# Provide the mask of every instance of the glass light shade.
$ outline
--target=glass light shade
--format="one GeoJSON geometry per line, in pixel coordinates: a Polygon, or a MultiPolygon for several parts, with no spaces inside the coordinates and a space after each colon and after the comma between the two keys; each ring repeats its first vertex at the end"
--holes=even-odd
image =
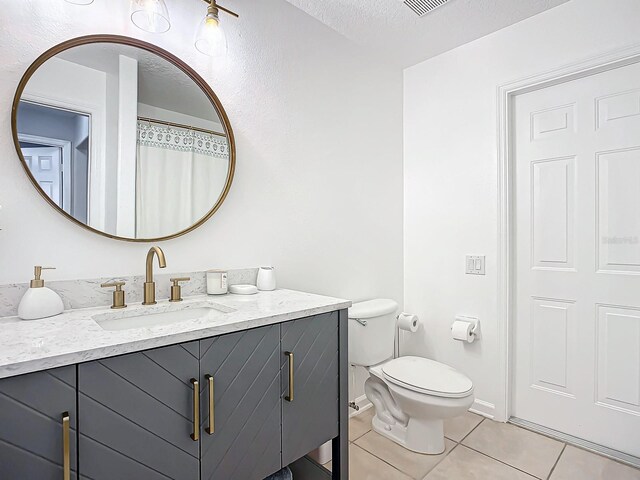
{"type": "Polygon", "coordinates": [[[72,4],[81,5],[88,5],[92,3],[93,3],[94,0],[67,0],[65,1],[72,4]]]}
{"type": "Polygon", "coordinates": [[[131,20],[138,28],[151,33],[162,33],[168,31],[171,25],[168,10],[164,0],[131,0],[131,20]]]}
{"type": "Polygon", "coordinates": [[[227,42],[225,33],[220,24],[219,20],[216,16],[209,13],[201,22],[197,30],[195,45],[197,50],[206,55],[213,57],[221,57],[226,55],[227,51],[227,42]]]}

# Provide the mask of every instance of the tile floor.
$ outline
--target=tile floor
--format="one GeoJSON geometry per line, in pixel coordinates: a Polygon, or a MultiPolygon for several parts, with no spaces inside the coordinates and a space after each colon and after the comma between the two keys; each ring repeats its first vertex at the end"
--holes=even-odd
{"type": "MultiPolygon", "coordinates": [[[[446,449],[444,453],[436,456],[416,454],[401,447],[371,430],[372,408],[350,419],[349,431],[350,447],[350,480],[582,480],[640,480],[640,470],[622,464],[513,425],[494,422],[477,415],[469,413],[445,422],[446,449]]],[[[325,466],[330,469],[330,463],[325,466]]]]}

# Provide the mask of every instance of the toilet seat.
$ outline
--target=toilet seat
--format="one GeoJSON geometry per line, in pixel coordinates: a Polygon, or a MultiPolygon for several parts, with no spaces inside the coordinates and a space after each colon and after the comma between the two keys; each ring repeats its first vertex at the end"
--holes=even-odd
{"type": "Polygon", "coordinates": [[[381,369],[385,380],[413,391],[439,397],[454,398],[461,398],[469,396],[473,391],[473,384],[471,380],[460,372],[449,366],[426,358],[411,356],[404,356],[389,361],[383,364],[381,369]]]}

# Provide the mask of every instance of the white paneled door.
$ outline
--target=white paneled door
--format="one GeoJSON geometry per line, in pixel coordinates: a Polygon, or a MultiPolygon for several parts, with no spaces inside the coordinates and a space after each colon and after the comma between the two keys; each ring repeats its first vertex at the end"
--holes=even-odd
{"type": "Polygon", "coordinates": [[[25,161],[35,179],[44,192],[59,206],[63,208],[62,170],[62,162],[61,147],[56,147],[41,146],[43,147],[36,147],[22,148],[25,161]]]}
{"type": "Polygon", "coordinates": [[[640,64],[635,64],[517,96],[515,100],[513,149],[515,157],[516,272],[513,413],[516,417],[639,457],[640,453],[640,64]]]}

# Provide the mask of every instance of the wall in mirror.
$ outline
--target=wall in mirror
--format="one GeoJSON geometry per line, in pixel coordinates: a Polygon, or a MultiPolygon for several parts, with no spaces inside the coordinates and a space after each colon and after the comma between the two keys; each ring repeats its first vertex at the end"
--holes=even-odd
{"type": "Polygon", "coordinates": [[[112,37],[108,40],[87,37],[60,46],[41,57],[25,75],[14,104],[14,135],[24,164],[34,184],[49,201],[74,220],[100,233],[128,240],[146,240],[168,238],[184,233],[208,218],[223,201],[232,180],[235,160],[232,133],[225,113],[212,91],[197,74],[170,54],[150,45],[122,37],[112,37]]]}

